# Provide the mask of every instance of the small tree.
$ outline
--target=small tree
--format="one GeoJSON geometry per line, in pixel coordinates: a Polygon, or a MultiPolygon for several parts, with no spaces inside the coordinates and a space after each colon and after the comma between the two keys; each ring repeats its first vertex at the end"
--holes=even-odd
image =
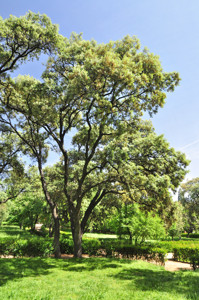
{"type": "Polygon", "coordinates": [[[128,234],[130,239],[131,243],[133,238],[135,240],[135,244],[139,243],[143,243],[147,239],[159,239],[165,237],[165,230],[163,222],[158,215],[153,212],[147,212],[140,209],[138,204],[125,204],[115,218],[118,221],[113,223],[116,230],[120,234],[122,228],[123,230],[123,234],[128,234]]]}

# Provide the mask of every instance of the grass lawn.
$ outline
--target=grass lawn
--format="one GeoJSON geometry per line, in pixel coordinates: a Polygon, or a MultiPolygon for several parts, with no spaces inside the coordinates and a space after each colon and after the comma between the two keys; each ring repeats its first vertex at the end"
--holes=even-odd
{"type": "Polygon", "coordinates": [[[79,299],[83,300],[90,299],[124,300],[135,299],[162,299],[199,299],[199,272],[188,271],[172,272],[165,271],[163,267],[157,266],[146,262],[103,258],[73,259],[62,259],[58,260],[51,258],[44,259],[38,258],[16,258],[14,259],[0,259],[0,299],[4,300],[9,299],[33,299],[37,300],[46,299],[79,299]]]}
{"type": "MultiPolygon", "coordinates": [[[[117,235],[115,234],[111,234],[95,233],[86,233],[85,232],[84,237],[91,238],[104,239],[108,238],[106,239],[116,239],[117,237],[117,235]]],[[[59,232],[65,236],[70,237],[72,238],[72,234],[71,231],[61,231],[59,232]]]]}
{"type": "Polygon", "coordinates": [[[21,229],[20,230],[18,226],[12,225],[3,225],[5,226],[0,226],[0,239],[3,238],[10,237],[15,238],[19,237],[23,239],[23,238],[25,239],[31,236],[31,234],[27,231],[21,229]]]}

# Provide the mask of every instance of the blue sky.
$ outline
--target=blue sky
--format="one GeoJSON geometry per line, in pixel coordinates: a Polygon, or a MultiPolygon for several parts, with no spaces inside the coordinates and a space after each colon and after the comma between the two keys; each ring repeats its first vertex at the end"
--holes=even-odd
{"type": "MultiPolygon", "coordinates": [[[[64,0],[33,0],[7,0],[0,2],[0,14],[3,18],[7,18],[10,14],[18,16],[24,15],[29,10],[36,12],[44,13],[50,17],[53,23],[59,24],[60,33],[68,37],[73,30],[78,33],[82,32],[85,39],[94,39],[101,43],[119,39],[128,34],[135,35],[140,39],[142,46],[148,47],[150,51],[160,56],[161,63],[165,71],[178,71],[182,79],[179,87],[177,87],[174,93],[168,94],[166,105],[158,113],[152,120],[158,134],[164,134],[166,138],[175,149],[183,151],[192,162],[189,167],[190,171],[186,178],[199,177],[199,100],[198,102],[199,93],[199,0],[193,0],[189,1],[181,0],[169,0],[165,1],[157,0],[64,0]]],[[[26,73],[38,77],[41,72],[40,62],[32,63],[30,72],[30,65],[25,65],[20,72],[26,73]]]]}

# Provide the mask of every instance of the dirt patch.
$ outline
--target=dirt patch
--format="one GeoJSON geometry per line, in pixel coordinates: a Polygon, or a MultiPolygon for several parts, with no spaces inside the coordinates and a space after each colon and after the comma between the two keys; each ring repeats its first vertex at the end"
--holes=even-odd
{"type": "MultiPolygon", "coordinates": [[[[188,263],[177,262],[172,260],[167,260],[165,263],[165,270],[170,271],[190,270],[193,270],[190,264],[188,263]]],[[[62,254],[61,257],[61,259],[70,259],[74,257],[73,254],[62,254]]],[[[0,255],[0,258],[17,258],[11,255],[0,255]]],[[[89,258],[89,255],[85,254],[83,254],[82,257],[85,258],[89,258]]],[[[156,264],[156,265],[158,264],[154,262],[150,262],[156,264]]],[[[54,257],[54,255],[53,255],[50,257],[54,257]]]]}
{"type": "Polygon", "coordinates": [[[192,268],[190,264],[188,263],[177,262],[172,260],[169,260],[165,262],[165,270],[169,271],[173,271],[188,270],[192,270],[192,268]]]}

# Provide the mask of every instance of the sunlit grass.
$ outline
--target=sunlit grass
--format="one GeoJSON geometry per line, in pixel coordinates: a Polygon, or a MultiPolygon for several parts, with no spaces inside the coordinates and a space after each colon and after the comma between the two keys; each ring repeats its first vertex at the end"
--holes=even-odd
{"type": "MultiPolygon", "coordinates": [[[[190,271],[168,272],[163,267],[140,261],[125,260],[102,258],[72,259],[58,260],[51,258],[44,259],[40,258],[20,258],[6,259],[4,258],[0,260],[0,299],[20,299],[40,300],[47,299],[79,299],[84,300],[105,299],[109,300],[150,299],[167,299],[171,300],[178,299],[199,299],[199,271],[194,272],[190,271]]],[[[15,226],[4,226],[0,231],[0,237],[7,237],[11,236],[15,238],[19,235],[25,238],[29,233],[22,230],[15,226]]],[[[110,238],[114,235],[94,234],[86,234],[87,237],[110,238]]],[[[69,231],[65,235],[72,235],[69,231]]]]}
{"type": "Polygon", "coordinates": [[[17,226],[13,225],[6,225],[8,226],[3,225],[5,226],[0,226],[0,239],[2,238],[13,237],[11,238],[16,238],[20,236],[20,238],[25,238],[30,237],[31,234],[27,231],[21,229],[17,226]]]}
{"type": "Polygon", "coordinates": [[[85,232],[84,237],[94,238],[105,239],[109,239],[111,238],[116,239],[117,237],[118,236],[114,234],[110,234],[96,233],[86,233],[85,232]]]}
{"type": "Polygon", "coordinates": [[[98,258],[58,260],[53,259],[28,258],[24,259],[0,259],[0,281],[1,285],[0,292],[0,299],[84,299],[108,299],[106,300],[124,299],[199,299],[199,272],[188,271],[174,272],[165,271],[163,267],[151,264],[141,261],[136,261],[113,259],[98,258]]]}

